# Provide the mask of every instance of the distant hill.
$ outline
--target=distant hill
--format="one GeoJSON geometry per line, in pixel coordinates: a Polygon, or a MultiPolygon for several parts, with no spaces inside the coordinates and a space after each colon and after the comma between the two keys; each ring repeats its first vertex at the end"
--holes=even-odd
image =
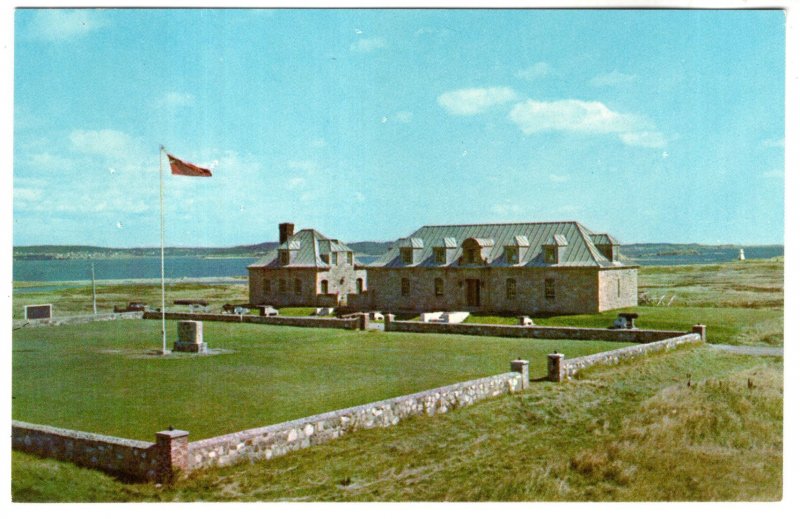
{"type": "MultiPolygon", "coordinates": [[[[744,248],[746,256],[750,259],[775,257],[783,255],[783,245],[736,245],[732,244],[720,245],[655,243],[640,243],[636,244],[622,244],[620,252],[624,259],[643,264],[707,263],[717,261],[728,261],[737,257],[739,248],[744,248]]],[[[160,249],[156,247],[122,248],[113,248],[73,245],[14,246],[13,255],[15,260],[82,259],[102,259],[148,257],[154,257],[160,255],[160,249]]],[[[236,257],[258,257],[277,247],[277,242],[264,242],[259,244],[212,248],[200,247],[165,247],[165,254],[171,257],[206,257],[213,258],[236,257]]],[[[348,243],[350,247],[359,255],[374,257],[382,255],[394,242],[361,241],[348,243]]]]}

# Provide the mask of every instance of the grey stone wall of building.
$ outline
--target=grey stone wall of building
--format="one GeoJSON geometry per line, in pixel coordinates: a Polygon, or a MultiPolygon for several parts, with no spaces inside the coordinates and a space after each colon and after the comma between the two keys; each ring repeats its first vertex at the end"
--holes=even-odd
{"type": "MultiPolygon", "coordinates": [[[[245,315],[241,316],[228,314],[187,313],[181,312],[165,312],[166,319],[173,320],[188,320],[245,323],[288,326],[357,330],[359,325],[358,319],[354,318],[349,319],[312,317],[285,317],[277,316],[269,317],[265,316],[245,315]]],[[[144,312],[143,319],[161,319],[161,312],[144,312]]]]}
{"type": "Polygon", "coordinates": [[[100,321],[106,321],[132,319],[141,319],[144,312],[126,312],[124,313],[109,313],[59,317],[48,319],[26,320],[14,320],[13,324],[14,328],[23,326],[27,327],[54,326],[78,324],[100,321]]]}
{"type": "Polygon", "coordinates": [[[163,456],[155,443],[113,437],[16,421],[12,421],[12,449],[74,463],[79,465],[129,477],[138,480],[158,480],[163,472],[163,456]]]}
{"type": "Polygon", "coordinates": [[[363,289],[367,288],[367,275],[365,270],[354,269],[352,265],[343,262],[326,269],[298,267],[264,268],[250,268],[249,273],[249,300],[251,304],[266,304],[278,307],[289,306],[333,306],[342,300],[342,304],[346,304],[348,295],[357,293],[357,279],[361,278],[363,289]],[[328,281],[328,293],[321,293],[322,280],[328,281]],[[300,284],[300,294],[296,292],[296,279],[300,284]],[[285,290],[281,292],[281,281],[283,281],[285,290]],[[268,280],[269,290],[264,290],[268,280]]]}
{"type": "Polygon", "coordinates": [[[247,460],[260,460],[269,459],[293,451],[329,441],[355,430],[390,426],[409,416],[440,414],[488,398],[518,391],[524,387],[521,373],[513,372],[461,383],[341,410],[325,413],[296,420],[189,443],[189,466],[192,470],[206,467],[227,465],[247,460]]]}
{"type": "Polygon", "coordinates": [[[608,269],[600,270],[598,274],[599,278],[599,304],[598,311],[601,312],[617,308],[634,307],[638,305],[638,269],[634,268],[626,268],[624,269],[608,269]]]}
{"type": "Polygon", "coordinates": [[[619,342],[645,343],[682,336],[688,333],[683,331],[650,330],[640,329],[616,329],[532,326],[477,324],[461,323],[457,324],[393,320],[384,326],[386,331],[395,332],[430,333],[438,333],[537,339],[595,340],[619,342]]]}
{"type": "Polygon", "coordinates": [[[358,308],[398,312],[415,312],[453,310],[510,313],[589,313],[636,305],[637,271],[635,267],[608,269],[568,267],[540,268],[518,267],[468,268],[462,267],[446,268],[413,267],[401,268],[376,267],[368,269],[370,289],[368,297],[352,300],[358,308]],[[475,279],[480,281],[480,305],[470,306],[467,299],[467,279],[475,279]],[[409,279],[409,294],[403,295],[401,290],[402,278],[409,279]],[[443,292],[436,296],[435,285],[437,277],[442,279],[443,292]],[[551,280],[554,291],[551,298],[545,291],[546,280],[551,280]],[[514,280],[515,290],[509,295],[507,282],[510,278],[514,280]]]}
{"type": "Polygon", "coordinates": [[[700,334],[696,333],[685,333],[680,336],[652,342],[630,346],[610,351],[602,352],[582,357],[562,360],[559,381],[573,377],[580,371],[592,366],[617,364],[622,361],[662,351],[666,351],[677,348],[679,345],[698,342],[702,342],[700,334]]]}

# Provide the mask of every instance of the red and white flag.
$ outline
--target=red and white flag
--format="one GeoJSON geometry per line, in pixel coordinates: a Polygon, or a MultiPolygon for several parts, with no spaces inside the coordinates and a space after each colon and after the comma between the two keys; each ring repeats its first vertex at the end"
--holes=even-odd
{"type": "Polygon", "coordinates": [[[168,158],[172,174],[175,175],[202,177],[211,177],[212,173],[210,169],[204,168],[188,162],[179,159],[167,153],[168,158]]]}

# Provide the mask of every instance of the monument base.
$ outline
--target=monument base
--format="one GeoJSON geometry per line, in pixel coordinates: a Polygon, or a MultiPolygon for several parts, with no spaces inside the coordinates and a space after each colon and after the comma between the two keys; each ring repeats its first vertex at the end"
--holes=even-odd
{"type": "Polygon", "coordinates": [[[173,347],[173,351],[180,352],[207,353],[207,343],[203,342],[197,343],[198,342],[193,342],[175,341],[173,347]]]}

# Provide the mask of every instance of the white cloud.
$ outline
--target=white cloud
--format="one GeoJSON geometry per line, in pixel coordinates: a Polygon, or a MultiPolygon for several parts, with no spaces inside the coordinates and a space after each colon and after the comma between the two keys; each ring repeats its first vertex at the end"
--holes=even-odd
{"type": "Polygon", "coordinates": [[[312,173],[318,171],[318,166],[316,162],[311,160],[304,160],[300,161],[289,161],[287,165],[291,169],[297,171],[303,171],[308,173],[312,173]]]}
{"type": "Polygon", "coordinates": [[[412,121],[413,117],[413,113],[406,111],[401,111],[396,113],[394,117],[398,122],[405,123],[409,123],[412,121]]]}
{"type": "MultiPolygon", "coordinates": [[[[619,136],[623,143],[627,145],[634,146],[654,148],[662,148],[666,146],[667,142],[662,133],[655,131],[642,131],[640,132],[633,132],[623,133],[619,136]]],[[[667,158],[668,154],[662,157],[667,158]]]]}
{"type": "Polygon", "coordinates": [[[75,163],[70,159],[65,157],[54,155],[48,152],[44,152],[42,153],[35,153],[29,156],[26,162],[29,167],[38,171],[51,172],[64,172],[72,169],[75,163]]]}
{"type": "Polygon", "coordinates": [[[293,189],[301,187],[306,184],[306,179],[302,177],[292,177],[294,178],[290,178],[287,182],[289,189],[293,189]]]}
{"type": "Polygon", "coordinates": [[[527,135],[542,132],[555,131],[598,134],[616,134],[625,145],[648,147],[664,147],[667,141],[661,133],[653,129],[651,124],[644,118],[637,115],[614,112],[601,102],[596,101],[564,100],[539,102],[530,99],[515,105],[509,114],[509,118],[527,135]]]}
{"type": "Polygon", "coordinates": [[[769,170],[762,173],[762,177],[767,178],[783,178],[784,176],[784,170],[780,169],[771,169],[773,170],[769,170]]]}
{"type": "Polygon", "coordinates": [[[176,109],[182,107],[193,105],[195,99],[193,95],[186,93],[172,91],[164,94],[154,101],[156,108],[165,109],[176,109]]]}
{"type": "Polygon", "coordinates": [[[551,174],[549,176],[550,181],[556,183],[563,183],[568,181],[569,177],[565,175],[561,175],[551,174]]]}
{"type": "Polygon", "coordinates": [[[56,9],[42,9],[35,11],[28,29],[30,36],[37,39],[54,42],[64,41],[84,36],[106,25],[106,22],[100,11],[91,9],[70,10],[56,9]]]}
{"type": "Polygon", "coordinates": [[[476,88],[462,89],[443,93],[437,99],[439,105],[452,114],[459,115],[474,115],[485,111],[494,106],[504,104],[515,100],[519,97],[513,89],[506,87],[492,87],[488,88],[476,88]]]}
{"type": "Polygon", "coordinates": [[[614,86],[635,81],[638,77],[634,74],[625,74],[615,70],[611,72],[597,75],[590,80],[590,85],[595,87],[614,86]]]}
{"type": "Polygon", "coordinates": [[[533,65],[517,71],[515,75],[516,77],[530,81],[544,77],[550,74],[552,70],[549,64],[545,62],[538,62],[533,65]]]}
{"type": "Polygon", "coordinates": [[[781,148],[785,147],[785,138],[777,138],[775,139],[766,139],[761,142],[761,146],[769,148],[781,148]]]}
{"type": "Polygon", "coordinates": [[[386,41],[380,37],[374,37],[372,38],[362,38],[351,44],[350,49],[352,52],[367,53],[386,47],[386,41]]]}
{"type": "Polygon", "coordinates": [[[42,195],[42,191],[38,189],[26,188],[14,188],[13,191],[13,196],[15,204],[19,205],[20,201],[24,205],[28,205],[25,203],[30,203],[37,202],[41,199],[42,195]]]}
{"type": "Polygon", "coordinates": [[[505,203],[497,203],[490,208],[490,212],[496,215],[502,216],[506,216],[519,214],[523,212],[523,208],[519,204],[505,203]]]}
{"type": "Polygon", "coordinates": [[[134,157],[140,157],[142,150],[142,145],[135,139],[126,133],[110,129],[105,129],[101,130],[76,130],[72,131],[69,138],[74,149],[78,152],[97,155],[113,159],[120,159],[134,157]]]}

